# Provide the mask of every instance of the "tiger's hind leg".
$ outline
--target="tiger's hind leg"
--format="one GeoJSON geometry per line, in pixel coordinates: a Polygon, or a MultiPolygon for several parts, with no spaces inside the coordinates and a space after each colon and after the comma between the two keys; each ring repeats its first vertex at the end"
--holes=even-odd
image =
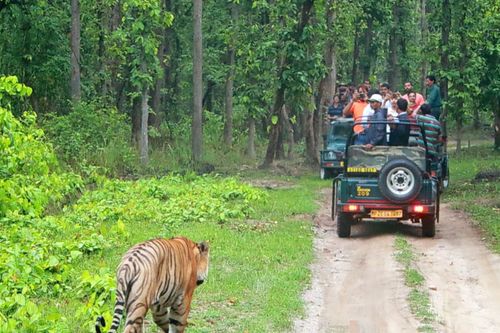
{"type": "Polygon", "coordinates": [[[169,329],[168,333],[184,333],[185,329],[187,325],[187,320],[190,310],[191,301],[192,293],[184,295],[184,297],[180,297],[170,310],[169,315],[169,329]]]}
{"type": "Polygon", "coordinates": [[[131,309],[128,309],[127,313],[126,322],[124,330],[124,333],[142,333],[143,329],[144,319],[148,310],[147,306],[142,303],[139,303],[131,309]]]}
{"type": "Polygon", "coordinates": [[[169,315],[169,308],[165,306],[164,307],[159,305],[155,307],[152,310],[153,319],[156,325],[161,328],[163,332],[168,333],[169,333],[169,322],[170,324],[169,315]]]}

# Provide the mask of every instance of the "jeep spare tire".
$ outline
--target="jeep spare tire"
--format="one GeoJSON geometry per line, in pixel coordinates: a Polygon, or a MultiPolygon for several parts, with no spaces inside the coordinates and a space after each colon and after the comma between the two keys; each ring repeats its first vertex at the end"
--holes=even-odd
{"type": "Polygon", "coordinates": [[[418,195],[422,187],[422,173],[417,165],[408,159],[401,158],[392,160],[386,163],[382,168],[379,175],[379,187],[383,196],[392,202],[397,203],[403,203],[414,200],[418,195]]]}

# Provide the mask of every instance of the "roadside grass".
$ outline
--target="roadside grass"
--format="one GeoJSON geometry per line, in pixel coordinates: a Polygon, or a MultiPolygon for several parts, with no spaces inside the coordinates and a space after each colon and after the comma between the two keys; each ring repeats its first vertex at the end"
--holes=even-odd
{"type": "Polygon", "coordinates": [[[411,311],[420,322],[422,324],[418,329],[419,332],[436,332],[434,325],[436,322],[436,316],[431,307],[429,295],[425,288],[424,284],[425,280],[416,267],[415,263],[416,259],[415,255],[411,246],[403,237],[398,235],[395,239],[394,247],[396,251],[395,256],[396,260],[403,266],[403,274],[405,278],[405,284],[410,288],[410,292],[408,296],[408,300],[411,311]]]}
{"type": "Polygon", "coordinates": [[[480,172],[490,171],[500,174],[500,152],[493,150],[491,146],[481,146],[468,149],[464,149],[460,155],[453,153],[450,154],[450,188],[445,192],[444,199],[446,202],[450,202],[453,208],[463,210],[470,214],[473,219],[484,231],[489,244],[495,252],[500,253],[500,178],[490,179],[475,180],[476,175],[480,172]]]}
{"type": "MultiPolygon", "coordinates": [[[[322,181],[311,175],[302,177],[268,176],[259,173],[243,180],[249,183],[256,179],[278,184],[270,188],[266,186],[261,190],[267,193],[264,199],[253,203],[253,211],[247,219],[236,218],[223,222],[211,221],[179,224],[168,230],[160,223],[152,221],[141,221],[135,224],[125,220],[123,238],[116,246],[103,249],[100,254],[84,258],[75,270],[75,277],[80,276],[86,271],[96,275],[113,276],[122,255],[131,246],[146,239],[183,235],[196,241],[209,240],[211,249],[209,280],[196,290],[193,300],[188,329],[192,333],[213,332],[290,332],[293,318],[304,313],[301,297],[303,289],[310,281],[309,265],[313,258],[313,233],[309,216],[316,211],[319,189],[329,186],[329,182],[322,181]]],[[[91,302],[82,305],[82,296],[76,297],[77,291],[65,293],[59,300],[39,299],[47,315],[54,315],[61,319],[61,330],[73,332],[88,332],[93,325],[96,314],[91,302]],[[76,322],[74,314],[84,312],[93,319],[89,322],[76,322]]],[[[114,299],[101,306],[107,316],[111,316],[114,299]]],[[[144,332],[157,332],[155,324],[151,324],[144,332]]],[[[110,281],[103,279],[104,285],[110,281]]],[[[114,279],[110,282],[114,287],[114,279]]]]}

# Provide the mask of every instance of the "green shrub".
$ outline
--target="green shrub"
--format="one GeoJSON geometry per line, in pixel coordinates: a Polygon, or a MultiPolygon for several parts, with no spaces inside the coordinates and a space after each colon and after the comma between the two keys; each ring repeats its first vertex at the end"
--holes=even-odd
{"type": "Polygon", "coordinates": [[[126,115],[119,114],[115,108],[103,108],[98,105],[98,101],[88,103],[79,103],[69,114],[59,116],[51,115],[43,121],[43,125],[59,156],[66,162],[75,167],[80,171],[84,171],[89,165],[100,166],[113,175],[122,175],[134,172],[137,159],[136,153],[130,145],[130,137],[131,129],[126,115]]]}
{"type": "MultiPolygon", "coordinates": [[[[36,127],[36,114],[32,112],[25,112],[20,120],[15,118],[10,110],[1,106],[9,107],[10,103],[0,105],[0,149],[1,153],[0,158],[0,219],[10,214],[16,214],[36,216],[40,216],[50,203],[56,202],[80,188],[82,182],[80,177],[71,173],[64,173],[60,170],[57,159],[50,144],[44,142],[44,132],[36,127]]],[[[0,103],[6,101],[5,94],[21,94],[31,92],[13,79],[7,80],[0,78],[0,103]]],[[[10,96],[9,101],[14,97],[10,96]]]]}

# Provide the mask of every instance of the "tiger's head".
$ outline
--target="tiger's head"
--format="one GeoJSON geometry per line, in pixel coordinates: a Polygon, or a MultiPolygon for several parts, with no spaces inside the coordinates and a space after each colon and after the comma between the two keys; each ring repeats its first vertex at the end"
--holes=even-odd
{"type": "Polygon", "coordinates": [[[207,279],[209,267],[209,246],[207,242],[197,243],[195,254],[197,269],[197,283],[198,287],[201,284],[207,279]]]}

